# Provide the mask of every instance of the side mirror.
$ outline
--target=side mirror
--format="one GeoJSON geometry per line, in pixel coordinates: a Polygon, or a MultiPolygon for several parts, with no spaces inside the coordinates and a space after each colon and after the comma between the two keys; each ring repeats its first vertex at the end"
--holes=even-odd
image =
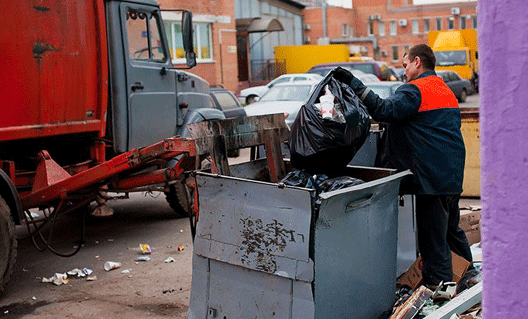
{"type": "Polygon", "coordinates": [[[189,10],[184,10],[182,13],[182,29],[183,43],[185,52],[186,62],[187,66],[191,68],[196,66],[196,53],[194,52],[193,37],[192,14],[189,10]]]}

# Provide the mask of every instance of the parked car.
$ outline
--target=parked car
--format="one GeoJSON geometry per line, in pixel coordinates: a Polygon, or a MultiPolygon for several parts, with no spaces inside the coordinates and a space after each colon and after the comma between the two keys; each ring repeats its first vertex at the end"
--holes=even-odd
{"type": "Polygon", "coordinates": [[[334,68],[338,66],[349,69],[356,69],[364,72],[365,73],[373,74],[383,81],[387,81],[390,80],[390,71],[389,67],[385,62],[381,61],[354,61],[350,62],[336,62],[320,64],[314,66],[306,73],[316,73],[315,70],[319,68],[334,68]]]}
{"type": "MultiPolygon", "coordinates": [[[[224,88],[218,88],[210,88],[211,104],[212,107],[221,110],[224,114],[226,118],[238,118],[241,123],[243,122],[243,118],[247,116],[246,112],[232,92],[224,88]]],[[[230,150],[227,155],[230,157],[238,157],[240,154],[240,149],[230,150]]]]}
{"type": "Polygon", "coordinates": [[[306,103],[312,93],[320,81],[318,80],[308,80],[289,83],[283,83],[275,85],[260,98],[259,101],[244,107],[248,116],[282,113],[284,114],[286,123],[291,127],[302,105],[306,103]]]}
{"type": "Polygon", "coordinates": [[[395,81],[400,81],[404,82],[404,76],[405,68],[398,68],[391,66],[390,65],[391,76],[395,78],[395,81]]]}
{"type": "Polygon", "coordinates": [[[441,77],[457,98],[460,103],[462,103],[466,101],[468,95],[470,95],[474,93],[472,84],[471,84],[470,80],[461,78],[457,73],[453,71],[444,70],[436,71],[437,75],[441,77]]]}
{"type": "Polygon", "coordinates": [[[365,83],[363,83],[381,98],[385,99],[395,94],[396,90],[400,86],[405,83],[399,81],[378,81],[380,82],[375,82],[365,83]]]}
{"type": "Polygon", "coordinates": [[[242,118],[246,116],[246,112],[239,102],[239,101],[232,92],[224,88],[211,88],[210,92],[212,107],[221,110],[224,114],[226,118],[242,118]]]}
{"type": "Polygon", "coordinates": [[[275,85],[281,83],[290,83],[300,81],[313,80],[317,80],[319,81],[323,79],[319,74],[312,74],[300,73],[298,74],[285,74],[278,77],[273,80],[267,84],[262,86],[256,86],[241,90],[239,97],[239,101],[244,105],[248,105],[255,102],[259,98],[271,88],[275,85]]]}
{"type": "MultiPolygon", "coordinates": [[[[355,77],[359,79],[363,82],[371,82],[382,81],[379,78],[372,74],[365,73],[362,71],[355,69],[350,68],[345,66],[344,68],[349,70],[355,77]]],[[[325,76],[333,69],[336,67],[334,66],[329,66],[327,67],[313,68],[308,71],[311,74],[319,74],[324,77],[325,76]]]]}

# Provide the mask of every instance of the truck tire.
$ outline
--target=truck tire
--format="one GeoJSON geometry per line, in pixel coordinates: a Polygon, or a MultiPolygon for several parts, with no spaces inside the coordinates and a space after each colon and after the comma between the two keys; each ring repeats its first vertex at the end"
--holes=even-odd
{"type": "Polygon", "coordinates": [[[9,208],[4,199],[0,195],[0,292],[2,292],[9,279],[12,272],[16,257],[16,251],[17,243],[16,239],[15,228],[9,208]]]}
{"type": "Polygon", "coordinates": [[[170,206],[174,211],[177,218],[189,217],[189,210],[191,198],[190,192],[185,184],[184,179],[178,179],[178,181],[170,186],[170,192],[165,192],[166,199],[170,206]]]}

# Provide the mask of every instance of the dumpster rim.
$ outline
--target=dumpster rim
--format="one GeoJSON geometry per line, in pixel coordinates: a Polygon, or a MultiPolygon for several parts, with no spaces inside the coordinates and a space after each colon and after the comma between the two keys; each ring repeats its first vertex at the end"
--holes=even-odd
{"type": "Polygon", "coordinates": [[[336,190],[328,192],[320,193],[319,196],[321,199],[325,200],[331,197],[345,193],[350,192],[350,190],[361,190],[369,188],[373,186],[386,183],[395,180],[400,179],[406,176],[412,175],[412,173],[408,168],[407,170],[395,173],[395,174],[384,177],[367,182],[357,185],[336,190]]]}

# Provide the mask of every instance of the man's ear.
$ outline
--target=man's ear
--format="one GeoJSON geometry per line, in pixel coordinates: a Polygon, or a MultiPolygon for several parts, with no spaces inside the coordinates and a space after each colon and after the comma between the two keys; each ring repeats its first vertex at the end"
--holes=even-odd
{"type": "Polygon", "coordinates": [[[422,63],[421,58],[420,56],[417,56],[415,57],[417,61],[417,68],[418,68],[422,67],[422,63]]]}

